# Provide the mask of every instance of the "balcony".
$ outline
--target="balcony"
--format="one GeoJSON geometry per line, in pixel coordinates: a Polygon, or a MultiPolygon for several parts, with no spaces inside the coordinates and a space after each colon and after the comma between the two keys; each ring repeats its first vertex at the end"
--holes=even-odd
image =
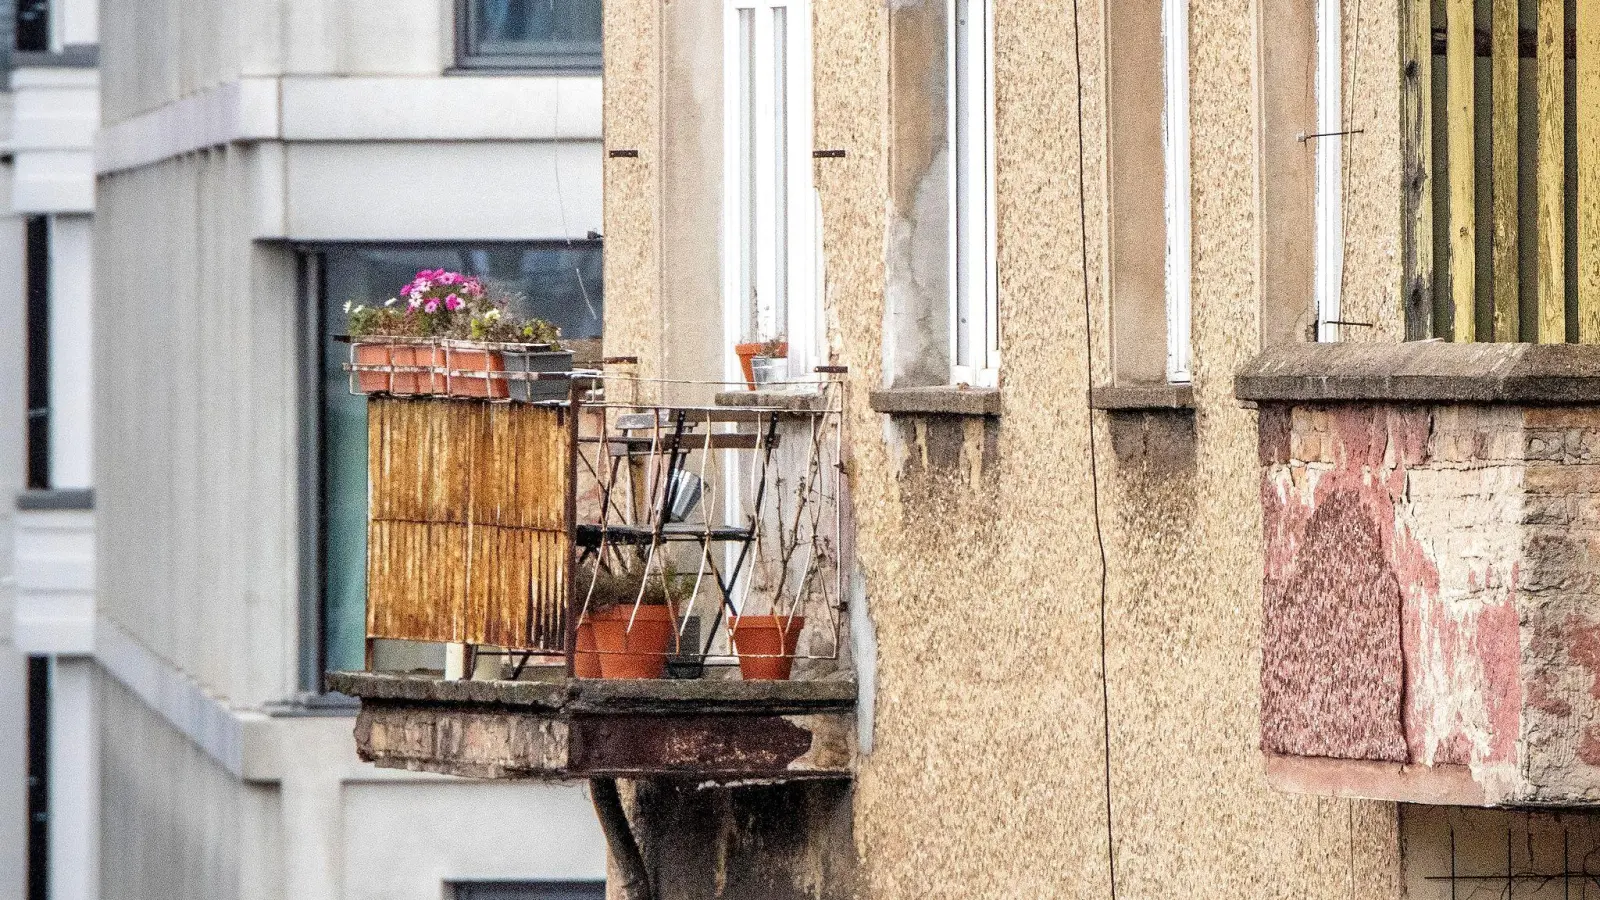
{"type": "Polygon", "coordinates": [[[18,497],[14,539],[14,576],[16,596],[13,635],[17,651],[30,654],[93,655],[95,626],[93,499],[88,490],[26,491],[18,497]]]}
{"type": "Polygon", "coordinates": [[[589,372],[541,372],[413,358],[351,364],[353,390],[368,390],[370,504],[367,575],[367,671],[331,674],[327,687],[362,700],[356,739],[362,757],[383,766],[485,778],[685,775],[709,780],[841,778],[854,766],[854,683],[849,665],[841,563],[845,547],[840,421],[844,383],[824,380],[759,393],[733,385],[687,384],[589,372]],[[420,664],[428,645],[444,647],[442,668],[420,664]]]}
{"type": "Polygon", "coordinates": [[[1292,345],[1269,350],[1240,372],[1235,393],[1258,406],[1264,550],[1260,741],[1269,778],[1285,790],[1455,806],[1600,806],[1600,726],[1593,721],[1600,695],[1600,348],[1574,345],[1432,343],[1292,345]]]}

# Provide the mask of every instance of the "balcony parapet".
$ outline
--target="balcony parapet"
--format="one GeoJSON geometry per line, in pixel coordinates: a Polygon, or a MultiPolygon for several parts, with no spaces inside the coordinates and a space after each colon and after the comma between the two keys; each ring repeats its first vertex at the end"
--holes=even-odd
{"type": "Polygon", "coordinates": [[[532,681],[480,681],[365,673],[329,674],[327,687],[363,701],[355,729],[360,757],[381,767],[490,779],[559,779],[613,776],[679,775],[710,780],[849,778],[855,761],[855,685],[853,681],[615,680],[557,678],[532,681]]]}
{"type": "Polygon", "coordinates": [[[1287,790],[1412,802],[1499,806],[1600,806],[1600,561],[1600,346],[1412,344],[1397,345],[1298,345],[1271,349],[1243,368],[1235,384],[1238,398],[1257,403],[1264,544],[1261,737],[1269,778],[1287,790]]]}

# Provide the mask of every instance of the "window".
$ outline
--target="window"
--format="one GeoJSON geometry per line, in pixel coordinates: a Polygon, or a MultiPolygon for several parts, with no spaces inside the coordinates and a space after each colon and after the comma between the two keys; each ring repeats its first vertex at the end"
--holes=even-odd
{"type": "Polygon", "coordinates": [[[815,204],[811,158],[811,99],[810,16],[807,0],[730,0],[724,12],[724,139],[725,143],[724,260],[725,331],[730,350],[727,378],[738,379],[738,363],[730,354],[734,343],[785,339],[789,345],[790,377],[804,377],[819,361],[815,204]]]}
{"type": "MultiPolygon", "coordinates": [[[[322,671],[364,669],[366,624],[367,444],[365,397],[351,394],[343,364],[348,361],[348,348],[333,338],[345,333],[344,303],[382,303],[421,269],[440,267],[478,276],[512,294],[523,294],[520,311],[547,319],[558,326],[568,343],[601,338],[603,317],[601,247],[597,240],[567,243],[472,246],[330,246],[307,251],[304,258],[305,288],[315,312],[318,406],[311,423],[316,453],[307,500],[320,510],[313,565],[306,574],[321,592],[308,592],[307,614],[321,623],[320,634],[307,634],[306,654],[321,665],[306,667],[306,690],[316,690],[322,671]]],[[[424,661],[391,659],[382,662],[387,668],[408,669],[424,661]]],[[[409,652],[399,645],[383,651],[396,654],[409,652]]]]}
{"type": "Polygon", "coordinates": [[[29,489],[42,490],[51,488],[50,395],[50,263],[49,219],[43,215],[27,218],[24,231],[25,245],[26,412],[26,484],[29,489]]]}
{"type": "Polygon", "coordinates": [[[606,900],[605,882],[593,881],[562,881],[558,882],[462,882],[452,885],[451,900],[606,900]]]}
{"type": "Polygon", "coordinates": [[[1343,261],[1342,176],[1342,57],[1341,26],[1342,4],[1337,0],[1317,0],[1316,89],[1315,188],[1315,268],[1316,340],[1326,342],[1340,340],[1343,261]]]}
{"type": "Polygon", "coordinates": [[[27,811],[26,844],[27,848],[26,879],[27,900],[46,900],[49,892],[49,806],[50,784],[49,760],[50,754],[50,658],[45,656],[30,656],[27,661],[26,803],[27,811]]]}
{"type": "Polygon", "coordinates": [[[951,172],[950,181],[954,188],[951,210],[951,356],[954,382],[995,387],[999,362],[994,207],[994,182],[992,18],[989,0],[950,0],[948,45],[954,50],[949,54],[951,95],[948,104],[951,172]]]}
{"type": "Polygon", "coordinates": [[[1167,380],[1174,383],[1191,382],[1191,264],[1189,73],[1188,36],[1188,0],[1165,0],[1163,7],[1163,35],[1165,70],[1164,138],[1166,171],[1166,244],[1167,380]]]}
{"type": "Polygon", "coordinates": [[[464,67],[571,70],[599,70],[601,63],[602,0],[457,0],[458,62],[464,67]]]}
{"type": "Polygon", "coordinates": [[[1191,249],[1188,51],[1188,0],[1133,0],[1108,6],[1107,41],[1110,189],[1109,232],[1113,375],[1118,384],[1187,383],[1191,380],[1191,249]],[[1155,61],[1159,59],[1163,77],[1153,77],[1155,61]],[[1162,247],[1154,247],[1155,235],[1161,235],[1162,247]]]}
{"type": "Polygon", "coordinates": [[[51,20],[49,0],[16,0],[14,11],[14,47],[16,51],[45,53],[51,50],[50,32],[51,20]]]}

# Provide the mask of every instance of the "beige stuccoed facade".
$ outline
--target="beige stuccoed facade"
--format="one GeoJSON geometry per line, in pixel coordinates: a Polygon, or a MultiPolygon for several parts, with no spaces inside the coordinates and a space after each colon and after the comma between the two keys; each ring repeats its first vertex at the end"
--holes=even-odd
{"type": "MultiPolygon", "coordinates": [[[[891,415],[872,409],[870,391],[920,382],[903,351],[919,339],[902,306],[917,300],[919,206],[945,113],[925,89],[942,34],[942,5],[916,0],[812,0],[815,146],[841,155],[816,159],[828,357],[849,368],[848,459],[857,566],[876,651],[860,656],[864,738],[849,809],[858,864],[853,891],[867,897],[1435,897],[1449,868],[1448,821],[1467,814],[1279,792],[1266,782],[1258,732],[1262,552],[1256,412],[1234,398],[1233,373],[1268,344],[1306,339],[1312,301],[1312,146],[1296,136],[1314,131],[1315,4],[1301,0],[1194,2],[1189,8],[1193,409],[1090,410],[1090,386],[1114,382],[1107,119],[1119,115],[1117,92],[1106,87],[1106,4],[1009,0],[995,4],[995,192],[1002,361],[999,415],[891,415]]],[[[638,355],[645,374],[714,378],[724,357],[717,307],[722,156],[720,6],[715,0],[611,0],[606,7],[605,208],[609,354],[638,355]]],[[[1401,341],[1398,9],[1392,0],[1343,5],[1344,117],[1353,130],[1343,153],[1343,320],[1345,341],[1401,341]]],[[[1592,833],[1589,819],[1532,820],[1484,811],[1470,827],[1558,841],[1561,827],[1592,833]]]]}

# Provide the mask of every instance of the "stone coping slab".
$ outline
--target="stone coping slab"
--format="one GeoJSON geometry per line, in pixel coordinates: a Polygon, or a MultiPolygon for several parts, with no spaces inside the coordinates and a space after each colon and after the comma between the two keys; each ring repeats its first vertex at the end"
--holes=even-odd
{"type": "Polygon", "coordinates": [[[1424,341],[1395,344],[1357,343],[1293,343],[1267,349],[1245,365],[1235,377],[1235,394],[1240,400],[1262,402],[1367,401],[1444,402],[1539,405],[1600,403],[1600,345],[1500,343],[1452,343],[1424,341]]]}
{"type": "Polygon", "coordinates": [[[611,713],[757,713],[850,712],[855,707],[856,687],[855,681],[753,681],[710,679],[611,680],[562,678],[548,681],[446,680],[432,676],[350,672],[338,672],[327,675],[327,688],[366,701],[415,704],[472,705],[524,708],[531,712],[600,714],[611,713]]]}

